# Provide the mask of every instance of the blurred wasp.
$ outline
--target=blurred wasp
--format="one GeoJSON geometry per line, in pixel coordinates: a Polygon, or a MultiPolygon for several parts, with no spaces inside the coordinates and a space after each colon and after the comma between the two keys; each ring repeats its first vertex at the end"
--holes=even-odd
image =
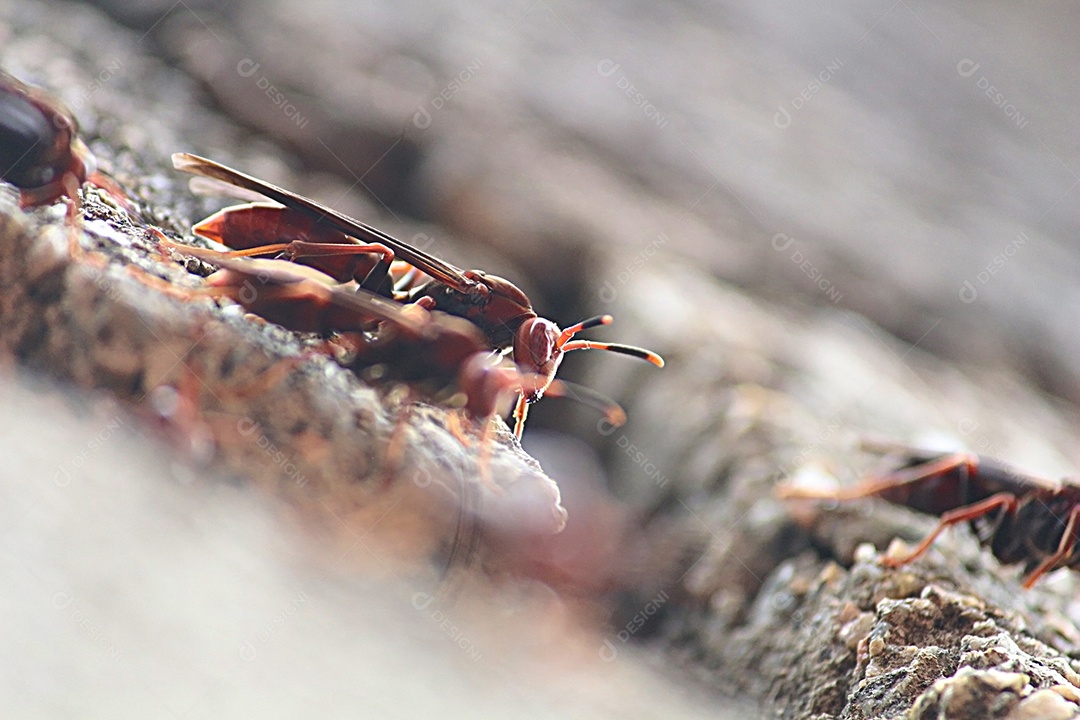
{"type": "Polygon", "coordinates": [[[57,98],[44,90],[26,84],[7,73],[0,71],[0,179],[19,188],[20,207],[24,209],[50,204],[61,198],[66,202],[69,227],[73,230],[70,240],[72,254],[78,250],[78,223],[81,207],[79,191],[83,183],[88,181],[102,188],[127,210],[131,206],[115,182],[97,171],[95,158],[78,134],[78,123],[68,108],[57,98]]]}
{"type": "Polygon", "coordinates": [[[0,71],[0,178],[20,189],[20,206],[25,208],[48,204],[62,197],[77,202],[79,188],[95,170],[94,158],[79,136],[77,121],[61,101],[45,91],[25,84],[7,73],[0,71]]]}
{"type": "Polygon", "coordinates": [[[550,387],[565,352],[582,349],[599,349],[637,357],[662,368],[663,358],[649,350],[625,345],[573,339],[578,332],[613,321],[609,315],[595,317],[561,330],[551,321],[538,316],[523,292],[507,280],[475,270],[464,271],[367,224],[351,218],[307,198],[196,155],[181,153],[172,155],[176,169],[223,182],[261,195],[281,205],[252,204],[227,208],[195,226],[195,233],[236,249],[235,256],[280,255],[301,260],[340,280],[354,279],[361,288],[471,321],[481,332],[488,349],[510,353],[519,371],[526,376],[538,376],[541,381],[521,386],[514,412],[516,436],[521,437],[529,404],[539,400],[550,387]],[[392,260],[403,261],[432,279],[414,287],[411,280],[395,285],[390,281],[392,260]],[[267,237],[288,241],[264,245],[267,237]]]}
{"type": "MultiPolygon", "coordinates": [[[[967,521],[979,540],[1004,565],[1024,563],[1026,573],[1022,586],[1030,588],[1046,573],[1062,567],[1080,569],[1080,485],[1067,479],[1058,482],[1024,474],[1002,461],[966,453],[943,454],[902,447],[899,468],[879,476],[868,478],[849,488],[827,491],[789,485],[781,486],[776,494],[785,499],[817,499],[845,501],[869,497],[878,497],[920,512],[940,516],[939,525],[908,553],[899,557],[887,556],[882,561],[887,567],[899,567],[921,558],[944,529],[967,521]]],[[[865,443],[869,449],[898,449],[888,443],[865,443]]]]}

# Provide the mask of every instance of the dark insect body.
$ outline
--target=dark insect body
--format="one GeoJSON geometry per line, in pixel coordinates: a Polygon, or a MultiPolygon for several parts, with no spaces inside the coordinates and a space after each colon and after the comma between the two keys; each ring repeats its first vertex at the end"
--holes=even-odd
{"type": "Polygon", "coordinates": [[[172,156],[175,168],[263,195],[284,207],[246,205],[223,210],[195,227],[197,233],[236,249],[236,256],[280,254],[304,262],[340,280],[354,279],[363,289],[468,320],[480,330],[489,349],[499,352],[509,351],[522,375],[540,377],[543,381],[522,387],[515,411],[515,432],[520,438],[529,404],[540,399],[551,385],[565,352],[582,349],[602,349],[639,358],[662,367],[663,361],[656,353],[632,346],[572,339],[577,332],[611,322],[610,315],[593,318],[563,330],[535,313],[526,295],[508,280],[476,270],[464,271],[377,229],[306,198],[207,159],[181,152],[172,156]],[[395,285],[389,278],[393,259],[405,262],[432,279],[415,287],[408,283],[395,285]],[[269,238],[286,241],[267,244],[269,238]]]}
{"type": "Polygon", "coordinates": [[[95,163],[92,154],[79,137],[77,120],[60,101],[45,91],[28,85],[0,70],[0,178],[20,189],[20,206],[25,208],[48,204],[64,196],[77,203],[79,187],[94,173],[95,163]]]}
{"type": "Polygon", "coordinates": [[[938,526],[906,555],[885,557],[882,562],[890,567],[898,567],[916,560],[926,552],[941,532],[953,525],[968,522],[979,540],[1004,565],[1023,564],[1025,569],[1024,588],[1030,588],[1045,574],[1059,568],[1080,569],[1080,485],[1068,480],[1057,482],[1020,473],[1006,462],[965,453],[939,454],[908,448],[900,467],[880,476],[868,478],[853,486],[832,492],[824,492],[788,485],[781,488],[778,494],[783,498],[845,501],[870,497],[878,497],[920,512],[940,516],[938,526]]]}
{"type": "Polygon", "coordinates": [[[118,205],[131,212],[135,208],[114,180],[96,170],[96,160],[78,134],[78,123],[73,115],[60,100],[44,90],[29,85],[0,70],[0,179],[18,188],[20,207],[24,209],[47,205],[61,199],[66,203],[69,233],[69,251],[73,257],[80,254],[81,213],[82,203],[79,192],[84,182],[88,182],[100,188],[118,205]]]}

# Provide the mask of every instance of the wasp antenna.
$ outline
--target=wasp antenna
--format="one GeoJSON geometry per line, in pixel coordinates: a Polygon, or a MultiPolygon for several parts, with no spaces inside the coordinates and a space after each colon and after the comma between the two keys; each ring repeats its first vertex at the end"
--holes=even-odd
{"type": "Polygon", "coordinates": [[[572,337],[578,333],[598,326],[611,324],[614,318],[610,315],[602,315],[589,318],[567,328],[562,330],[555,345],[560,348],[568,342],[572,337]]]}
{"type": "Polygon", "coordinates": [[[638,347],[614,343],[608,343],[585,340],[578,340],[564,344],[561,349],[566,353],[573,350],[588,349],[604,350],[634,357],[647,361],[658,367],[663,367],[665,363],[662,357],[654,352],[638,347]]]}
{"type": "Polygon", "coordinates": [[[223,256],[231,258],[244,257],[258,257],[266,255],[278,255],[286,252],[289,248],[289,243],[277,243],[279,244],[266,245],[258,247],[241,250],[233,250],[222,253],[223,256]]]}
{"type": "Polygon", "coordinates": [[[624,409],[609,397],[595,390],[572,382],[555,379],[547,389],[545,394],[549,396],[568,398],[600,411],[613,426],[620,426],[625,424],[627,418],[624,409]]]}

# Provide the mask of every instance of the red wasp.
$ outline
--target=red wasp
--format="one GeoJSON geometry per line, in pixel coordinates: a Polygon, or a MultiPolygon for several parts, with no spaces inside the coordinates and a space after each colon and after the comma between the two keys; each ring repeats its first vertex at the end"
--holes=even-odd
{"type": "Polygon", "coordinates": [[[77,223],[80,207],[79,188],[88,180],[104,189],[122,205],[130,207],[118,186],[110,179],[96,171],[96,160],[78,134],[78,122],[60,100],[42,89],[30,86],[0,70],[0,179],[20,189],[20,206],[24,209],[48,204],[64,197],[68,210],[68,220],[73,232],[71,241],[72,251],[77,249],[77,223]]]}
{"type": "Polygon", "coordinates": [[[283,253],[292,258],[305,258],[306,262],[337,277],[352,276],[364,289],[386,293],[390,264],[385,249],[433,279],[396,298],[414,302],[425,309],[440,311],[469,320],[482,331],[488,348],[501,352],[509,350],[523,375],[537,375],[543,380],[521,390],[514,414],[516,435],[522,434],[528,404],[539,400],[548,389],[566,352],[582,349],[600,349],[637,357],[662,367],[664,361],[654,352],[626,345],[572,339],[577,332],[612,322],[609,315],[592,318],[561,331],[552,321],[538,317],[526,295],[508,280],[476,270],[464,271],[379,230],[304,197],[212,161],[185,152],[172,155],[176,169],[211,178],[260,194],[284,206],[280,208],[262,205],[228,208],[196,226],[196,231],[238,249],[240,255],[283,253]],[[268,234],[283,229],[297,232],[297,237],[272,245],[260,245],[268,234]],[[341,264],[344,256],[356,256],[355,265],[341,264]]]}
{"type": "Polygon", "coordinates": [[[939,525],[907,555],[882,559],[887,567],[898,567],[914,561],[926,552],[941,532],[953,525],[968,522],[981,543],[1004,565],[1024,563],[1026,573],[1022,586],[1030,589],[1042,575],[1059,568],[1080,568],[1080,485],[1068,480],[1057,482],[1020,473],[1008,463],[967,453],[943,454],[904,448],[904,457],[899,468],[880,476],[868,478],[852,487],[829,492],[789,485],[780,488],[778,494],[784,498],[846,501],[866,497],[877,497],[928,514],[940,515],[939,525]]]}
{"type": "MultiPolygon", "coordinates": [[[[531,392],[541,383],[551,384],[551,380],[519,371],[516,367],[493,363],[493,355],[481,332],[472,322],[438,311],[429,311],[416,305],[406,306],[363,290],[353,291],[320,271],[285,261],[231,257],[226,253],[174,243],[155,229],[159,243],[218,265],[221,269],[207,278],[208,292],[237,301],[250,312],[293,331],[340,335],[349,346],[353,356],[348,366],[362,374],[373,368],[378,379],[404,382],[419,390],[423,396],[441,403],[462,395],[464,412],[473,419],[487,421],[497,412],[501,400],[510,392],[531,392]]],[[[577,398],[603,411],[611,423],[620,426],[626,419],[621,408],[594,395],[577,398]]],[[[166,286],[167,292],[185,294],[189,292],[166,286]]]]}

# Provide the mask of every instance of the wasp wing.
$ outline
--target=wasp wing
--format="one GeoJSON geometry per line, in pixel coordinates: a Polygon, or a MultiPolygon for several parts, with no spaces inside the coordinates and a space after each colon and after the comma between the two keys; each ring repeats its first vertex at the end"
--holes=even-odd
{"type": "Polygon", "coordinates": [[[334,228],[365,243],[381,243],[392,249],[397,257],[409,263],[434,278],[460,291],[468,292],[476,283],[465,276],[462,270],[363,222],[354,219],[312,200],[216,162],[190,153],[174,153],[172,159],[175,168],[184,172],[215,179],[260,194],[285,206],[308,214],[334,228]]]}

